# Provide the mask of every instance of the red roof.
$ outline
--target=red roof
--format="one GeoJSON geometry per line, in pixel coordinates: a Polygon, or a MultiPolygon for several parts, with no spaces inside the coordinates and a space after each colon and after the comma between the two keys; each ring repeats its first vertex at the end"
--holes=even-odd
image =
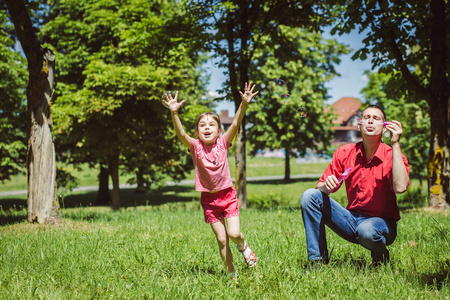
{"type": "Polygon", "coordinates": [[[331,105],[337,117],[336,119],[331,122],[334,124],[342,124],[348,122],[351,117],[357,114],[360,109],[361,109],[362,105],[361,101],[353,97],[343,97],[331,105]]]}
{"type": "Polygon", "coordinates": [[[228,114],[228,110],[222,110],[220,116],[219,115],[222,124],[226,125],[230,125],[232,123],[233,119],[234,118],[230,118],[228,114]]]}

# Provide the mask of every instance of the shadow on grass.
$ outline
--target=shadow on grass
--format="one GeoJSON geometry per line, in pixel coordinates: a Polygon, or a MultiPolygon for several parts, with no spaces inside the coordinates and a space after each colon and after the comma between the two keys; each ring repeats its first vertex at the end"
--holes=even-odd
{"type": "MultiPolygon", "coordinates": [[[[172,186],[163,188],[161,191],[153,191],[146,194],[140,194],[135,192],[135,189],[121,189],[120,194],[121,200],[120,204],[121,208],[135,207],[140,206],[149,206],[147,205],[156,206],[167,203],[178,202],[188,202],[196,199],[200,197],[195,191],[194,187],[184,186],[172,186]]],[[[69,208],[93,206],[95,205],[97,195],[97,191],[94,191],[81,194],[68,195],[60,199],[60,204],[61,208],[69,208]]]]}
{"type": "MultiPolygon", "coordinates": [[[[200,194],[195,191],[194,187],[186,186],[172,186],[166,187],[159,191],[153,191],[146,194],[137,194],[134,189],[121,189],[120,193],[121,199],[121,208],[125,209],[130,207],[147,206],[157,206],[170,203],[188,202],[199,199],[200,194]]],[[[26,211],[27,205],[27,199],[14,197],[16,198],[6,198],[0,199],[0,207],[5,213],[5,215],[0,214],[0,226],[9,225],[22,222],[27,219],[26,211]]],[[[97,198],[97,191],[88,191],[90,192],[79,193],[70,195],[60,196],[60,205],[61,209],[94,206],[97,198]]]]}
{"type": "Polygon", "coordinates": [[[425,287],[434,287],[438,290],[441,290],[444,286],[448,287],[450,280],[450,260],[449,259],[440,262],[438,267],[433,270],[429,272],[423,273],[412,273],[407,277],[413,277],[410,279],[416,279],[419,283],[425,287]]]}
{"type": "Polygon", "coordinates": [[[311,182],[311,187],[314,187],[318,180],[319,179],[305,178],[297,178],[295,179],[290,179],[290,180],[286,182],[282,179],[264,180],[253,180],[252,179],[251,184],[260,185],[281,185],[292,184],[302,182],[311,182]]]}
{"type": "Polygon", "coordinates": [[[5,199],[0,199],[0,226],[10,225],[23,222],[27,220],[27,215],[26,210],[27,204],[27,200],[22,198],[3,198],[5,199]],[[1,212],[7,212],[3,216],[1,212]]]}
{"type": "Polygon", "coordinates": [[[0,216],[0,227],[3,226],[11,225],[25,222],[27,219],[27,215],[23,216],[0,216]]]}
{"type": "Polygon", "coordinates": [[[189,272],[190,272],[194,275],[202,274],[217,275],[217,271],[212,267],[201,267],[196,265],[189,268],[189,272]]]}
{"type": "MultiPolygon", "coordinates": [[[[426,289],[432,287],[436,290],[440,290],[446,287],[450,284],[450,259],[446,259],[446,260],[439,262],[438,266],[428,272],[415,272],[407,271],[403,273],[406,280],[410,282],[417,282],[426,289]]],[[[324,268],[346,268],[350,267],[357,271],[364,271],[368,269],[376,270],[384,267],[381,265],[375,265],[366,259],[364,258],[352,257],[350,258],[346,258],[333,260],[324,268]]],[[[395,268],[395,261],[390,262],[394,264],[392,268],[395,268]]],[[[305,267],[306,269],[309,265],[309,261],[305,267]]]]}
{"type": "Polygon", "coordinates": [[[6,211],[11,210],[16,211],[21,210],[27,207],[27,200],[22,198],[3,198],[5,199],[0,199],[0,210],[2,210],[6,211]]]}

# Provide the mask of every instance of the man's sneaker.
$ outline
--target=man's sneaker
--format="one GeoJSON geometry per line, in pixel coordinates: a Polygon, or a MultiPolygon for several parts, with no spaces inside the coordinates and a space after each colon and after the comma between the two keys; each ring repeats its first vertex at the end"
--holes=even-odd
{"type": "Polygon", "coordinates": [[[310,272],[319,271],[326,265],[326,262],[323,260],[313,260],[312,262],[311,260],[308,266],[306,272],[305,270],[305,274],[310,272]]]}
{"type": "Polygon", "coordinates": [[[389,263],[390,259],[389,251],[387,248],[386,251],[383,253],[373,253],[372,251],[371,256],[373,261],[373,265],[378,266],[380,265],[389,263]]]}

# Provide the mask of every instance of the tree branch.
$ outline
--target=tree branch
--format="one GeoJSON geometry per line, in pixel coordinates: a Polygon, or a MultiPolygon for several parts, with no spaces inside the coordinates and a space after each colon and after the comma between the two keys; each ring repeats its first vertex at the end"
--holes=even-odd
{"type": "Polygon", "coordinates": [[[28,62],[33,61],[39,57],[41,47],[39,43],[35,32],[33,28],[32,23],[23,0],[4,0],[8,9],[11,20],[13,23],[18,37],[25,54],[27,58],[28,62]]]}
{"type": "MultiPolygon", "coordinates": [[[[408,68],[406,63],[403,58],[402,54],[398,46],[394,32],[388,21],[384,21],[383,19],[380,21],[381,25],[381,36],[390,52],[394,56],[397,65],[402,74],[402,75],[406,82],[411,88],[419,97],[424,99],[430,102],[430,94],[429,90],[422,86],[418,80],[414,76],[408,68]],[[385,27],[385,29],[382,28],[385,27]]],[[[379,0],[378,2],[381,7],[383,7],[382,2],[379,0]]]]}
{"type": "Polygon", "coordinates": [[[397,65],[401,72],[403,77],[411,88],[419,97],[429,101],[430,97],[430,94],[428,89],[421,85],[419,81],[415,77],[408,68],[406,62],[405,62],[397,44],[395,40],[395,36],[392,28],[390,28],[381,34],[390,52],[394,56],[397,65]]]}

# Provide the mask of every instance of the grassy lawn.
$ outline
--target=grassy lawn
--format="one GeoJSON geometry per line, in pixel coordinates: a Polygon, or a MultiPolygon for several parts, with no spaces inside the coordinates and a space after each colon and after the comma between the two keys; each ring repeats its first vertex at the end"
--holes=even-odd
{"type": "MultiPolygon", "coordinates": [[[[316,178],[283,184],[280,180],[253,182],[247,184],[249,208],[241,210],[241,228],[248,242],[259,258],[258,266],[248,270],[236,248],[232,249],[240,276],[237,283],[226,277],[212,229],[204,222],[198,192],[188,185],[169,186],[146,195],[135,194],[133,189],[122,189],[121,194],[122,210],[114,212],[108,207],[94,207],[96,192],[61,194],[62,224],[55,226],[27,224],[26,196],[0,197],[0,299],[239,299],[448,299],[450,295],[449,213],[427,211],[417,180],[412,180],[409,192],[398,197],[401,211],[397,240],[390,248],[391,264],[373,268],[369,252],[361,247],[344,241],[331,231],[326,231],[332,261],[320,271],[307,272],[306,244],[304,230],[299,208],[299,200],[302,192],[316,183],[316,178]]],[[[273,159],[255,162],[248,160],[248,176],[281,175],[283,171],[283,161],[273,159]]],[[[324,165],[302,164],[291,174],[322,173],[324,165]]],[[[346,201],[344,188],[333,195],[342,205],[346,201]]]]}
{"type": "MultiPolygon", "coordinates": [[[[239,253],[233,248],[236,266],[241,274],[237,284],[225,276],[214,236],[209,226],[204,223],[199,202],[186,200],[155,205],[130,207],[114,213],[107,207],[76,207],[63,209],[64,222],[57,226],[32,225],[21,221],[0,228],[0,299],[210,299],[215,298],[238,299],[422,299],[445,299],[450,296],[449,283],[450,262],[448,234],[450,227],[447,214],[414,209],[403,211],[396,242],[390,247],[391,265],[377,267],[371,266],[370,254],[361,247],[345,242],[329,230],[327,234],[331,255],[331,263],[320,271],[305,272],[307,266],[305,236],[299,209],[293,208],[282,208],[266,210],[247,209],[241,211],[241,226],[247,240],[259,258],[258,265],[252,269],[247,269],[239,253]]],[[[16,211],[17,216],[26,217],[26,210],[16,211]]]]}
{"type": "MultiPolygon", "coordinates": [[[[247,157],[247,176],[250,177],[268,176],[277,175],[284,175],[284,159],[280,158],[247,157]]],[[[90,169],[86,164],[77,169],[72,166],[66,166],[65,170],[69,172],[77,178],[79,186],[93,186],[98,185],[98,176],[99,170],[95,169],[90,169]]],[[[291,175],[300,174],[306,174],[310,173],[315,174],[323,173],[328,163],[310,163],[306,164],[296,163],[295,160],[290,160],[291,175]]],[[[27,190],[27,181],[26,174],[19,174],[9,181],[0,182],[0,191],[8,191],[27,190]]],[[[234,156],[229,156],[229,166],[231,175],[234,179],[235,169],[235,161],[234,156]]],[[[129,176],[121,176],[120,183],[126,183],[129,176]]],[[[187,179],[194,179],[195,175],[193,170],[191,173],[187,175],[187,179]]]]}

